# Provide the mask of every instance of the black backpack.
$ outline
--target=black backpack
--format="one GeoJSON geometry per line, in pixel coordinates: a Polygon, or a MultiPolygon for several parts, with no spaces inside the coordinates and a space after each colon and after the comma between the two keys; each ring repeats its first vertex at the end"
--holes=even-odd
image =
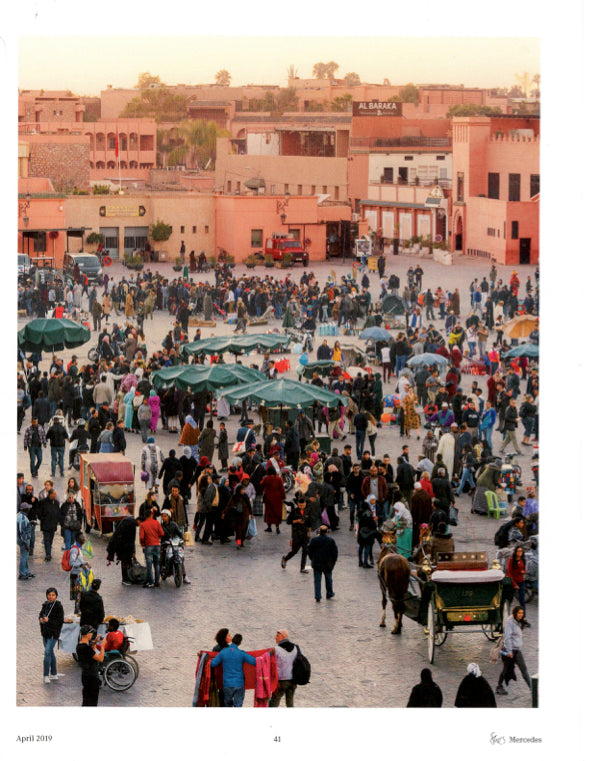
{"type": "Polygon", "coordinates": [[[512,526],[512,520],[506,522],[499,527],[495,534],[494,538],[494,542],[497,547],[502,548],[506,548],[508,545],[508,538],[510,530],[512,526]]]}
{"type": "Polygon", "coordinates": [[[296,645],[298,651],[292,667],[292,681],[297,685],[305,685],[309,683],[311,674],[311,665],[308,659],[302,653],[299,647],[296,645]]]}

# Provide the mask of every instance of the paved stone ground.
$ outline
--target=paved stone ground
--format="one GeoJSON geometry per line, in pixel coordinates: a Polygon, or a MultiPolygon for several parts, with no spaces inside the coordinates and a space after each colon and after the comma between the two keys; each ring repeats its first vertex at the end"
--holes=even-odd
{"type": "MultiPolygon", "coordinates": [[[[135,685],[122,695],[103,688],[99,701],[101,706],[190,706],[197,650],[212,647],[215,632],[223,625],[244,634],[243,648],[248,650],[272,645],[276,629],[286,627],[313,663],[312,683],[297,690],[297,705],[305,707],[403,707],[423,667],[428,666],[426,641],[421,627],[406,619],[401,637],[390,635],[391,610],[388,605],[388,628],[380,629],[381,606],[376,571],[358,568],[356,543],[345,511],[341,515],[341,529],[333,534],[341,554],[334,573],[335,599],[315,604],[311,575],[299,575],[299,555],[283,571],[279,562],[289,543],[289,527],[283,526],[281,535],[265,534],[260,519],[258,536],[239,552],[230,544],[186,548],[186,564],[192,585],[177,590],[170,579],[158,590],[121,586],[119,566],[105,566],[106,539],[92,532],[95,555],[92,564],[96,575],[103,579],[102,592],[107,613],[143,618],[151,624],[155,650],[137,654],[141,674],[135,685]]],[[[56,585],[67,613],[73,611],[68,596],[68,575],[60,569],[60,537],[56,537],[52,563],[43,561],[43,546],[38,532],[31,568],[37,578],[17,584],[17,706],[79,706],[81,701],[80,672],[70,655],[58,651],[59,671],[65,675],[48,686],[42,682],[42,644],[36,619],[48,585],[56,585]]],[[[437,650],[433,673],[444,694],[444,706],[452,706],[457,688],[469,662],[476,661],[493,685],[501,667],[488,663],[491,646],[480,630],[469,629],[467,634],[450,635],[442,648],[437,650]]],[[[489,264],[460,258],[452,268],[424,261],[424,287],[460,288],[464,320],[470,279],[488,274],[489,264]]],[[[453,530],[457,548],[494,552],[493,539],[497,521],[470,513],[468,497],[459,498],[460,524],[453,530]]],[[[527,610],[532,626],[524,635],[524,653],[531,675],[538,672],[538,613],[536,601],[527,610]]],[[[171,318],[161,312],[145,323],[149,351],[155,350],[171,324],[171,318]]],[[[388,451],[394,463],[402,441],[396,428],[383,427],[377,439],[377,456],[388,451]]],[[[499,698],[500,707],[529,707],[530,692],[520,678],[507,698],[499,698]]],[[[417,257],[388,257],[388,272],[397,271],[404,286],[406,269],[420,261],[417,257]]],[[[322,283],[333,267],[340,276],[350,270],[349,263],[319,263],[311,267],[322,283]]],[[[128,434],[128,454],[139,472],[141,441],[138,435],[128,434]]],[[[165,452],[177,445],[178,437],[159,430],[156,440],[165,452]]],[[[524,475],[524,486],[532,482],[530,452],[519,459],[524,475]]],[[[35,489],[40,490],[49,472],[49,455],[46,451],[35,489]]],[[[29,464],[20,439],[17,449],[19,466],[29,479],[29,464]]],[[[219,323],[217,328],[202,334],[231,334],[233,327],[219,323]]],[[[411,439],[411,461],[416,462],[421,443],[411,439]]],[[[379,278],[370,272],[372,295],[377,296],[379,278]]],[[[518,267],[522,284],[535,268],[518,267]]],[[[227,421],[230,442],[237,427],[237,418],[227,421]]],[[[513,268],[498,266],[499,276],[507,280],[513,268]]],[[[61,498],[67,480],[58,478],[55,483],[61,498]]],[[[143,484],[137,480],[136,503],[142,502],[143,484]]],[[[167,265],[155,266],[168,276],[174,275],[167,265]]],[[[85,345],[75,352],[83,358],[89,347],[85,345]]],[[[471,379],[467,375],[461,385],[470,389],[471,379]]],[[[291,276],[298,280],[302,271],[296,267],[291,276]]],[[[267,271],[257,267],[252,274],[263,275],[267,271]]],[[[290,377],[294,377],[295,358],[293,354],[290,377]]],[[[116,265],[113,274],[120,277],[122,270],[116,265]]],[[[248,694],[246,705],[252,705],[252,693],[248,694]]],[[[256,354],[242,360],[256,362],[256,354]]]]}

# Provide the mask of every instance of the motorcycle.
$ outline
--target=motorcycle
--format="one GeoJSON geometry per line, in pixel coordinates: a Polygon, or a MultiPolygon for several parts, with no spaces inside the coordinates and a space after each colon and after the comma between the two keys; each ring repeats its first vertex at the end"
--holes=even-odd
{"type": "Polygon", "coordinates": [[[163,551],[161,555],[160,575],[162,580],[165,580],[172,575],[174,579],[175,586],[180,588],[183,578],[184,546],[183,539],[175,535],[173,538],[168,538],[163,541],[163,551]]]}
{"type": "Polygon", "coordinates": [[[313,338],[313,332],[307,330],[297,329],[285,329],[285,331],[290,337],[293,343],[302,345],[302,352],[308,352],[312,351],[314,347],[313,338]]]}
{"type": "Polygon", "coordinates": [[[518,486],[522,485],[521,474],[521,469],[517,464],[512,462],[514,455],[512,454],[507,454],[505,462],[501,467],[500,484],[504,489],[509,503],[513,502],[513,497],[518,486]]]}

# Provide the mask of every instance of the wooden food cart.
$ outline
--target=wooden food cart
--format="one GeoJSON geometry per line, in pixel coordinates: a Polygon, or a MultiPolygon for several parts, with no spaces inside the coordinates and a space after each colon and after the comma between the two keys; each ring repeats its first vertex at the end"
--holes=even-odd
{"type": "Polygon", "coordinates": [[[104,534],[113,532],[115,522],[125,517],[124,507],[128,506],[130,515],[134,515],[135,507],[135,467],[125,456],[113,453],[81,453],[80,462],[81,491],[84,511],[85,531],[95,528],[104,534]]]}

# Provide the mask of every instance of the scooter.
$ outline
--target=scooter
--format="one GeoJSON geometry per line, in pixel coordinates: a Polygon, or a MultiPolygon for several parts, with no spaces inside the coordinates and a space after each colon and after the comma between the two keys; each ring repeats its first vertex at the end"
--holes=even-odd
{"type": "Polygon", "coordinates": [[[175,536],[174,537],[163,541],[163,552],[161,558],[160,576],[163,581],[172,575],[174,579],[175,586],[179,588],[182,584],[183,576],[184,548],[184,543],[182,538],[175,536]]]}

